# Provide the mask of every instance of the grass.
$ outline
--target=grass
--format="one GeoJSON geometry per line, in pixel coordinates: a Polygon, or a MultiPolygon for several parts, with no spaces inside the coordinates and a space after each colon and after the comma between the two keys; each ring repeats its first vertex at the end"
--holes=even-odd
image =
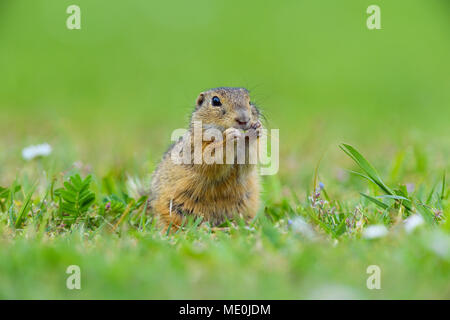
{"type": "Polygon", "coordinates": [[[357,150],[348,145],[342,145],[366,174],[371,186],[377,186],[373,194],[348,201],[330,198],[331,191],[321,183],[308,199],[300,199],[292,193],[290,197],[283,196],[276,177],[265,181],[266,197],[263,210],[248,225],[243,221],[229,221],[223,230],[213,230],[206,224],[199,225],[199,221],[187,221],[183,231],[169,233],[161,231],[152,215],[146,213],[146,196],[135,198],[129,195],[138,192],[136,182],[110,178],[96,179],[90,175],[83,179],[77,174],[63,176],[61,189],[57,178],[51,176],[43,185],[44,193],[38,193],[35,186],[23,186],[17,182],[11,187],[1,189],[2,219],[2,252],[0,297],[5,298],[194,298],[202,299],[217,298],[293,299],[304,298],[448,298],[450,293],[447,281],[450,270],[450,244],[448,212],[448,189],[445,185],[445,177],[430,191],[419,186],[415,192],[408,192],[404,184],[393,190],[385,184],[375,170],[357,150]],[[79,265],[82,272],[82,289],[72,291],[65,288],[66,268],[70,265],[79,265]],[[382,290],[366,289],[366,270],[369,265],[379,265],[382,271],[382,290]],[[379,239],[366,239],[362,236],[367,226],[380,224],[389,227],[388,235],[379,239]],[[410,233],[404,229],[405,220],[412,215],[421,215],[425,222],[410,233]]]}
{"type": "Polygon", "coordinates": [[[370,1],[347,3],[303,1],[268,1],[264,6],[234,1],[223,3],[199,0],[174,5],[137,0],[110,5],[106,0],[91,1],[79,0],[83,18],[81,31],[65,29],[66,9],[73,1],[5,0],[0,3],[0,124],[0,298],[210,298],[389,298],[449,298],[450,254],[449,190],[448,181],[450,148],[448,127],[450,97],[448,87],[450,36],[447,1],[378,1],[382,11],[382,30],[370,31],[365,27],[366,9],[370,1]],[[248,86],[253,100],[263,109],[269,128],[280,128],[280,172],[263,178],[262,205],[256,219],[247,225],[242,221],[231,221],[224,230],[215,231],[198,221],[188,221],[183,232],[163,234],[146,208],[146,198],[141,195],[175,128],[185,127],[197,94],[208,87],[225,86],[248,86]],[[20,153],[25,146],[47,142],[54,148],[49,156],[26,161],[20,153]],[[71,264],[81,267],[81,290],[66,289],[67,269],[71,264]],[[370,264],[381,268],[381,290],[369,290],[366,286],[370,264]],[[388,234],[376,239],[365,238],[370,227],[383,225],[388,234]],[[405,222],[411,216],[423,218],[423,224],[408,233],[405,222]]]}

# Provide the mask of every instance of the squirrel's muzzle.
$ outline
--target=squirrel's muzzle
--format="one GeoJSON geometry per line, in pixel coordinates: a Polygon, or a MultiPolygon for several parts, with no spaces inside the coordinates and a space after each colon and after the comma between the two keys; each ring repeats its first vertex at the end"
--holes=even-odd
{"type": "Polygon", "coordinates": [[[250,123],[250,114],[245,110],[238,110],[237,113],[237,115],[235,119],[237,123],[237,124],[243,128],[247,127],[250,123]]]}

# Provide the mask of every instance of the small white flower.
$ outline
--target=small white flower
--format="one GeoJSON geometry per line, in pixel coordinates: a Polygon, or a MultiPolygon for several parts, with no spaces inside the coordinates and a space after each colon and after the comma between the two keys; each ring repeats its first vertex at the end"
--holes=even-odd
{"type": "Polygon", "coordinates": [[[45,144],[36,145],[32,145],[27,147],[22,150],[22,157],[26,160],[31,160],[37,157],[44,156],[48,156],[52,151],[52,147],[47,143],[43,143],[45,144]]]}
{"type": "Polygon", "coordinates": [[[389,233],[388,232],[387,228],[383,225],[373,225],[369,226],[363,230],[363,237],[367,239],[371,239],[380,238],[385,236],[389,233]]]}
{"type": "Polygon", "coordinates": [[[407,218],[404,222],[404,227],[406,231],[406,232],[410,233],[419,226],[423,224],[424,222],[424,220],[422,216],[418,214],[414,214],[407,218]]]}

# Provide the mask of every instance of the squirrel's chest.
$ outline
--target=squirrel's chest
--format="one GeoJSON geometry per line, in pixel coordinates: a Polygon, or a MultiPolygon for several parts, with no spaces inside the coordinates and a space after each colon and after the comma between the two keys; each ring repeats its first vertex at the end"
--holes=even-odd
{"type": "Polygon", "coordinates": [[[252,176],[247,174],[239,174],[237,175],[231,175],[223,179],[210,181],[206,180],[201,181],[191,182],[186,179],[182,185],[178,184],[179,187],[172,201],[172,209],[178,213],[184,215],[194,214],[203,216],[209,220],[213,219],[219,221],[226,217],[230,217],[234,214],[248,211],[249,205],[252,201],[253,196],[257,193],[256,186],[252,176]]]}

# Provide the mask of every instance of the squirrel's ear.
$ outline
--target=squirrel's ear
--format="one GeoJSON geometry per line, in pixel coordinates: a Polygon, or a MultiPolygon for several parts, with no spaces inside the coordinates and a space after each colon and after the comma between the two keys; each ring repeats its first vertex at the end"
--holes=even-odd
{"type": "Polygon", "coordinates": [[[197,99],[196,104],[197,108],[201,106],[203,104],[204,100],[205,96],[204,98],[204,93],[200,93],[200,94],[197,99]]]}

